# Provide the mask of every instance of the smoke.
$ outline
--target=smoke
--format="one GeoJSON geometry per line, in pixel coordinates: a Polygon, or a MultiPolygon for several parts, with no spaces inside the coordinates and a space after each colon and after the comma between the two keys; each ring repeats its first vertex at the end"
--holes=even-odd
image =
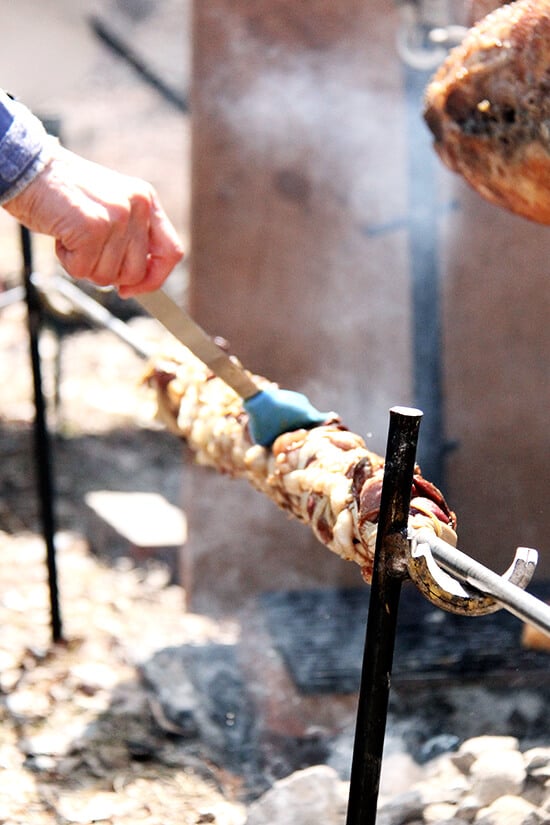
{"type": "MultiPolygon", "coordinates": [[[[264,43],[244,28],[244,22],[225,7],[223,17],[225,55],[211,71],[207,88],[202,92],[210,103],[213,118],[222,120],[222,128],[230,133],[249,162],[261,164],[268,158],[286,168],[296,165],[306,175],[312,189],[335,195],[364,220],[366,210],[378,212],[376,205],[383,190],[376,191],[374,169],[383,169],[391,155],[393,164],[399,157],[403,139],[404,124],[394,98],[401,96],[400,73],[380,72],[379,62],[388,62],[387,49],[381,37],[361,46],[347,38],[323,48],[294,47],[280,40],[264,43]],[[377,52],[385,48],[386,54],[383,59],[377,52]]],[[[388,191],[384,191],[384,199],[388,202],[388,191]]]]}

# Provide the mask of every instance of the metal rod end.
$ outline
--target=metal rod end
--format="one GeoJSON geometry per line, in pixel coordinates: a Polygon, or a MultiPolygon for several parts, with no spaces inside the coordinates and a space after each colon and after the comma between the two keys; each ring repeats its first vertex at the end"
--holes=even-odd
{"type": "Polygon", "coordinates": [[[419,409],[411,407],[397,405],[390,408],[390,414],[394,414],[414,418],[421,418],[424,412],[419,409]]]}

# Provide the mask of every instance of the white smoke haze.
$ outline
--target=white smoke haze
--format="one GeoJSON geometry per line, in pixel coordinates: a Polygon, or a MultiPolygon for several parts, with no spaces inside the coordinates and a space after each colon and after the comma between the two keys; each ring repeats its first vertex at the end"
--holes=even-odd
{"type": "Polygon", "coordinates": [[[299,51],[281,43],[267,45],[259,51],[258,42],[243,30],[242,20],[224,8],[223,25],[229,48],[226,59],[210,72],[206,87],[201,90],[207,107],[211,106],[214,119],[223,118],[223,126],[233,134],[243,155],[252,163],[262,164],[267,157],[276,158],[281,167],[296,167],[306,176],[313,191],[321,191],[326,198],[332,194],[356,214],[357,220],[388,220],[397,213],[402,214],[404,207],[396,187],[388,186],[387,175],[393,176],[402,165],[405,143],[403,114],[396,100],[402,93],[399,71],[380,77],[377,52],[384,49],[384,34],[380,35],[379,42],[364,44],[365,56],[357,52],[355,43],[343,42],[324,50],[304,49],[299,51]]]}

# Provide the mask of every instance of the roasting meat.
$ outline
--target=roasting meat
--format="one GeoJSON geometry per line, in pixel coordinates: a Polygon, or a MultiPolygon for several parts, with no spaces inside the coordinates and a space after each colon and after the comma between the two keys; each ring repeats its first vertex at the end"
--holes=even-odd
{"type": "Polygon", "coordinates": [[[539,223],[550,224],[550,0],[517,0],[496,9],[470,29],[462,43],[452,51],[427,88],[425,102],[425,119],[435,138],[435,148],[446,165],[463,176],[475,190],[491,202],[539,223]]]}
{"type": "MultiPolygon", "coordinates": [[[[309,430],[298,430],[281,435],[269,449],[253,443],[248,432],[247,417],[240,398],[220,379],[216,377],[186,349],[182,347],[181,356],[156,362],[148,372],[147,381],[156,391],[159,416],[171,430],[186,441],[197,462],[234,477],[244,478],[283,509],[311,527],[319,541],[341,557],[359,564],[365,580],[370,583],[380,501],[384,463],[383,459],[368,450],[363,439],[345,428],[336,414],[329,416],[325,424],[309,430]]],[[[413,527],[431,526],[437,535],[454,544],[456,540],[454,515],[437,489],[422,477],[420,470],[416,467],[411,498],[410,520],[413,527]]],[[[259,387],[274,386],[264,378],[254,376],[259,387]]]]}

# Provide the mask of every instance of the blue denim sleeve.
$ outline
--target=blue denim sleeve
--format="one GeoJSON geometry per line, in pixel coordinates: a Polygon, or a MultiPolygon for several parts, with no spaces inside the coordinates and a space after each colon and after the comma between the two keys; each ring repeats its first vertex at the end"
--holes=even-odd
{"type": "Polygon", "coordinates": [[[47,161],[46,145],[47,141],[47,134],[40,120],[36,117],[22,104],[13,100],[0,89],[0,204],[5,203],[24,189],[41,170],[47,161]]]}

